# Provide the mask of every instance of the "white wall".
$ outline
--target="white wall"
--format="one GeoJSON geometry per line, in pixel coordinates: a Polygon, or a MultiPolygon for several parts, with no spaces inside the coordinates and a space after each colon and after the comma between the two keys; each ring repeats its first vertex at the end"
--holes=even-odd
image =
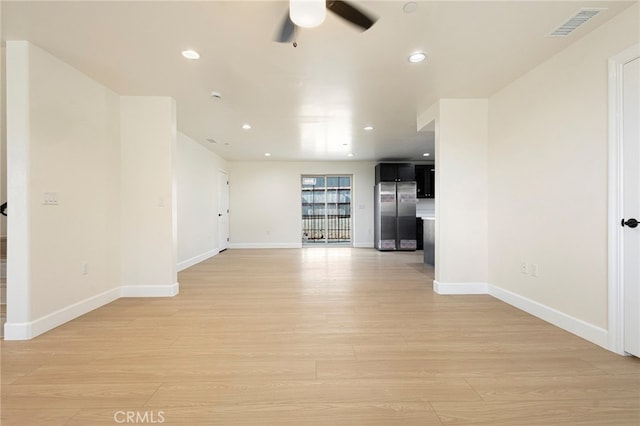
{"type": "Polygon", "coordinates": [[[169,97],[122,97],[120,101],[122,186],[121,190],[122,216],[122,283],[127,290],[127,295],[173,295],[177,290],[177,201],[175,191],[175,157],[177,135],[175,102],[169,97]],[[139,287],[145,287],[152,292],[140,291],[139,287]]]}
{"type": "Polygon", "coordinates": [[[606,329],[607,325],[607,59],[639,41],[639,10],[636,4],[509,85],[490,98],[489,147],[489,282],[496,286],[599,328],[606,329]],[[539,276],[535,278],[520,273],[520,261],[539,264],[539,276]]]}
{"type": "Polygon", "coordinates": [[[37,334],[46,329],[46,317],[59,310],[104,294],[107,299],[113,297],[107,293],[120,285],[119,154],[119,99],[117,95],[40,49],[26,42],[7,42],[7,116],[9,184],[9,229],[8,288],[7,337],[26,337],[20,333],[37,334]],[[43,205],[44,192],[56,192],[59,205],[43,205]],[[28,322],[30,330],[21,326],[28,322]],[[86,263],[88,274],[83,274],[86,263]]]}
{"type": "Polygon", "coordinates": [[[177,167],[178,233],[178,271],[183,269],[218,253],[218,212],[219,170],[228,171],[227,161],[217,155],[183,134],[178,132],[176,163],[177,167]]]}
{"type": "Polygon", "coordinates": [[[7,317],[5,339],[29,339],[122,296],[171,296],[177,293],[176,251],[177,241],[175,162],[177,133],[175,101],[166,97],[121,97],[39,48],[24,41],[7,41],[7,144],[9,220],[8,225],[7,317]],[[57,203],[45,204],[52,197],[57,203]]]}
{"type": "Polygon", "coordinates": [[[338,174],[353,175],[353,244],[357,247],[373,247],[373,210],[374,162],[290,162],[265,161],[261,162],[229,162],[230,180],[230,247],[301,247],[301,184],[300,179],[303,174],[338,174]]]}

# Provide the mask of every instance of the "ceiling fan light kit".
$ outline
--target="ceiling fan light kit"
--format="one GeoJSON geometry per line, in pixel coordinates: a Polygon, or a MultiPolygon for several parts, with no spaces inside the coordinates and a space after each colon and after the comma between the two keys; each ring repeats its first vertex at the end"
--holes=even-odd
{"type": "Polygon", "coordinates": [[[289,14],[292,22],[299,27],[308,28],[312,28],[318,26],[324,22],[326,15],[326,4],[325,0],[290,0],[289,14]]]}
{"type": "Polygon", "coordinates": [[[334,0],[289,0],[289,10],[281,24],[274,40],[280,43],[288,43],[293,41],[294,48],[298,45],[294,39],[297,33],[296,28],[310,28],[318,26],[324,22],[326,15],[326,10],[328,10],[347,22],[353,25],[361,31],[366,31],[376,22],[377,18],[367,13],[346,1],[334,0]]]}

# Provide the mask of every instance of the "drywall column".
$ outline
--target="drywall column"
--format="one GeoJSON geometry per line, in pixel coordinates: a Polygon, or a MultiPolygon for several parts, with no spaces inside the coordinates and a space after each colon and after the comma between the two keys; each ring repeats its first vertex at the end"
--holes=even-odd
{"type": "Polygon", "coordinates": [[[8,294],[8,316],[5,331],[6,339],[29,339],[107,303],[119,297],[120,273],[119,224],[119,99],[118,95],[41,49],[24,41],[7,42],[8,92],[7,104],[9,167],[8,203],[9,207],[8,294]]]}
{"type": "Polygon", "coordinates": [[[7,82],[6,102],[7,108],[7,141],[12,141],[7,147],[7,197],[12,201],[8,206],[8,215],[12,217],[7,229],[7,236],[13,241],[11,251],[7,251],[7,277],[11,285],[7,287],[7,322],[5,326],[5,338],[10,339],[29,338],[23,327],[13,325],[27,324],[30,320],[30,304],[29,235],[29,181],[28,177],[29,167],[29,44],[25,42],[7,41],[6,46],[7,82]]]}
{"type": "Polygon", "coordinates": [[[178,293],[177,272],[177,240],[175,158],[177,133],[176,126],[176,109],[174,100],[167,97],[122,97],[120,105],[121,128],[122,230],[122,297],[149,297],[172,296],[178,293]]]}
{"type": "Polygon", "coordinates": [[[435,121],[436,193],[435,201],[436,219],[436,243],[434,291],[443,294],[461,294],[486,293],[488,276],[488,190],[487,181],[488,161],[487,157],[488,141],[488,101],[484,99],[442,99],[418,117],[419,129],[435,121]]]}
{"type": "MultiPolygon", "coordinates": [[[[3,109],[6,104],[6,84],[5,61],[6,47],[0,47],[1,52],[0,55],[0,93],[0,130],[1,134],[0,151],[0,203],[5,202],[7,198],[7,173],[6,131],[5,116],[3,109]]],[[[6,238],[6,229],[7,221],[5,216],[0,215],[0,238],[6,238]]]]}
{"type": "MultiPolygon", "coordinates": [[[[7,162],[6,158],[6,130],[4,108],[6,101],[6,84],[5,61],[6,48],[4,46],[0,46],[0,131],[1,135],[0,150],[0,203],[6,201],[7,194],[6,181],[7,162]]],[[[0,216],[0,238],[6,238],[6,217],[1,215],[0,216]]],[[[2,22],[2,5],[0,2],[0,22],[2,22]]],[[[6,303],[6,299],[0,302],[6,303]]]]}

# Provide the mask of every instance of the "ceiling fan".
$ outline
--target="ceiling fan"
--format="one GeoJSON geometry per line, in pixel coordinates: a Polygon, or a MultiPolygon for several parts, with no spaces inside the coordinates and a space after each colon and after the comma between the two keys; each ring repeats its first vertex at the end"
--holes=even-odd
{"type": "MultiPolygon", "coordinates": [[[[326,10],[329,10],[348,22],[353,24],[358,27],[363,31],[368,29],[378,20],[360,9],[345,1],[333,0],[290,0],[288,12],[280,27],[275,40],[277,42],[284,43],[291,42],[294,38],[297,27],[302,27],[311,28],[319,25],[324,21],[326,10]]],[[[295,40],[292,45],[297,46],[295,40]]]]}

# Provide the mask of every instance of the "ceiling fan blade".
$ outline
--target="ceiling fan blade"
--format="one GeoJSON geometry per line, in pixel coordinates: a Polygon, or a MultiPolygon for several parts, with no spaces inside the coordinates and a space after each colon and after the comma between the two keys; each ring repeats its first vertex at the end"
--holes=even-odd
{"type": "Polygon", "coordinates": [[[281,43],[287,43],[292,41],[294,37],[295,31],[295,25],[290,18],[288,9],[286,15],[276,35],[275,41],[281,43]]]}
{"type": "Polygon", "coordinates": [[[372,17],[348,3],[344,1],[335,0],[327,0],[327,9],[331,10],[331,11],[347,21],[365,30],[369,29],[377,20],[377,18],[372,17]]]}

